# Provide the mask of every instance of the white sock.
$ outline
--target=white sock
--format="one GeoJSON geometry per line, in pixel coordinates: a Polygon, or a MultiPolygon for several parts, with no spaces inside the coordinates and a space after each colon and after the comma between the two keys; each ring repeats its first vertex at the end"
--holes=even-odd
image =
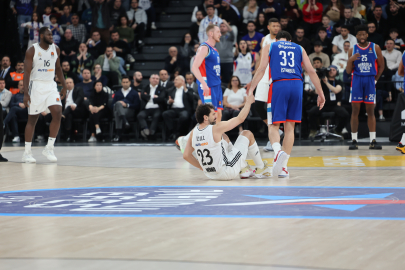
{"type": "Polygon", "coordinates": [[[32,142],[25,142],[25,152],[30,152],[31,150],[31,148],[32,142]]]}
{"type": "Polygon", "coordinates": [[[287,171],[287,164],[290,157],[290,155],[287,155],[287,157],[285,161],[283,162],[282,167],[286,169],[287,171]]]}
{"type": "Polygon", "coordinates": [[[405,132],[402,136],[402,138],[400,142],[402,145],[405,145],[405,132]]]}
{"type": "Polygon", "coordinates": [[[273,143],[272,146],[274,153],[274,158],[277,154],[281,149],[281,144],[279,143],[273,143]]]}
{"type": "Polygon", "coordinates": [[[259,169],[263,169],[264,168],[264,164],[261,158],[260,152],[258,146],[256,142],[254,144],[248,147],[248,153],[251,158],[252,158],[255,164],[259,169]]]}
{"type": "Polygon", "coordinates": [[[96,129],[96,134],[100,134],[101,133],[101,129],[99,128],[96,129]]]}
{"type": "Polygon", "coordinates": [[[54,146],[54,145],[56,138],[53,138],[49,137],[48,140],[47,146],[53,148],[54,146]]]}
{"type": "Polygon", "coordinates": [[[370,136],[370,142],[372,142],[375,138],[376,140],[376,132],[369,132],[370,136]]]}
{"type": "Polygon", "coordinates": [[[357,132],[355,133],[351,133],[352,137],[352,140],[356,140],[357,142],[358,138],[358,133],[357,132]]]}

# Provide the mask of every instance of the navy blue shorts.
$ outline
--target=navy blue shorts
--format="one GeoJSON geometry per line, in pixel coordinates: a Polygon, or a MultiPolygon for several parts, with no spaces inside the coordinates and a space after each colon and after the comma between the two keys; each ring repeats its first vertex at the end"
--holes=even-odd
{"type": "Polygon", "coordinates": [[[268,120],[268,124],[278,124],[288,122],[295,122],[300,123],[302,116],[303,84],[301,80],[282,80],[273,82],[270,86],[268,100],[267,114],[268,120]]]}
{"type": "Polygon", "coordinates": [[[223,95],[221,85],[214,86],[210,88],[210,94],[209,96],[205,96],[203,95],[203,91],[201,87],[201,85],[199,81],[197,81],[198,87],[198,92],[201,100],[203,104],[207,103],[211,103],[214,107],[216,112],[218,110],[223,110],[223,95]]]}
{"type": "Polygon", "coordinates": [[[353,75],[352,78],[352,83],[351,88],[350,99],[349,101],[353,103],[358,103],[375,104],[376,100],[376,99],[375,76],[359,76],[353,75]]]}

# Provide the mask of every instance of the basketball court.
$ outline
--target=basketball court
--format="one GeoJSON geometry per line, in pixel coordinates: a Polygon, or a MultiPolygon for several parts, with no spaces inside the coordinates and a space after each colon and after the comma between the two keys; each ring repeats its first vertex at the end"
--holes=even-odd
{"type": "MultiPolygon", "coordinates": [[[[289,164],[290,179],[251,179],[227,181],[210,181],[198,170],[190,167],[173,145],[143,146],[132,144],[113,144],[109,146],[62,146],[54,148],[59,163],[51,164],[41,154],[42,146],[32,148],[37,165],[20,163],[23,147],[5,147],[3,153],[11,162],[1,164],[0,177],[0,240],[0,269],[253,269],[403,269],[405,252],[405,187],[404,182],[405,156],[395,151],[395,147],[385,145],[382,151],[369,151],[367,145],[361,145],[359,151],[348,151],[346,145],[296,146],[289,164]]],[[[272,153],[261,153],[271,163],[272,153]]]]}

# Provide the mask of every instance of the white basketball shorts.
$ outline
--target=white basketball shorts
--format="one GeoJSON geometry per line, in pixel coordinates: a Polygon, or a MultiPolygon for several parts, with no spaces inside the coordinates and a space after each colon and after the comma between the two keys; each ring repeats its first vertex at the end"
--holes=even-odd
{"type": "Polygon", "coordinates": [[[56,82],[52,81],[31,81],[29,87],[29,93],[31,101],[28,110],[28,115],[36,115],[41,113],[45,111],[49,107],[55,105],[62,106],[61,99],[60,95],[58,91],[56,82]]]}

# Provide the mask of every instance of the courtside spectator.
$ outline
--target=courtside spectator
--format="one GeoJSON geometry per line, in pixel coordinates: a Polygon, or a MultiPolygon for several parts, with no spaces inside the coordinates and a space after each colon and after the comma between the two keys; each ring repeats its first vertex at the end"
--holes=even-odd
{"type": "Polygon", "coordinates": [[[340,52],[344,51],[343,46],[345,41],[349,41],[350,42],[350,46],[352,49],[354,45],[357,44],[357,38],[354,36],[350,34],[349,28],[345,25],[344,25],[342,26],[341,27],[341,34],[334,37],[333,41],[332,42],[333,46],[332,51],[334,54],[340,53],[340,52]]]}
{"type": "Polygon", "coordinates": [[[307,37],[310,37],[314,35],[319,27],[322,26],[322,16],[323,8],[322,4],[317,2],[317,0],[308,0],[308,4],[304,4],[302,11],[303,15],[303,23],[305,31],[307,37]]]}
{"type": "Polygon", "coordinates": [[[367,40],[376,44],[380,46],[380,48],[383,48],[384,46],[384,40],[383,36],[376,32],[376,26],[375,22],[371,21],[372,22],[368,22],[368,36],[367,40]]]}
{"type": "Polygon", "coordinates": [[[332,63],[332,65],[336,66],[338,68],[339,72],[339,74],[343,74],[345,71],[347,65],[348,57],[348,52],[350,48],[350,43],[349,41],[345,41],[344,44],[344,51],[338,54],[336,54],[332,63]]]}
{"type": "Polygon", "coordinates": [[[261,34],[255,31],[256,27],[255,23],[253,21],[249,21],[247,25],[248,34],[241,38],[243,39],[241,40],[250,41],[252,42],[253,51],[255,52],[259,52],[261,48],[260,44],[262,39],[264,36],[261,34]]]}
{"type": "Polygon", "coordinates": [[[29,41],[28,44],[27,48],[31,47],[33,44],[39,42],[39,29],[43,26],[42,22],[39,22],[39,17],[37,13],[35,11],[32,15],[32,17],[31,21],[24,23],[19,26],[21,28],[27,28],[28,30],[29,41]]]}
{"type": "Polygon", "coordinates": [[[197,93],[198,95],[198,86],[196,82],[195,83],[195,78],[193,74],[191,72],[187,72],[189,73],[186,73],[186,86],[194,91],[194,93],[197,93]]]}
{"type": "Polygon", "coordinates": [[[395,44],[394,40],[390,39],[386,41],[386,50],[382,50],[382,55],[386,58],[387,66],[394,74],[397,70],[401,61],[402,55],[400,51],[396,50],[395,49],[395,44]]]}
{"type": "Polygon", "coordinates": [[[330,20],[334,23],[333,24],[337,22],[343,17],[344,11],[344,6],[341,2],[340,0],[330,0],[330,1],[327,8],[324,10],[324,14],[329,16],[330,20]]]}
{"type": "Polygon", "coordinates": [[[76,74],[71,71],[70,63],[67,61],[63,61],[62,64],[62,68],[63,74],[65,79],[70,78],[72,78],[74,82],[74,83],[78,83],[78,79],[76,74]]]}
{"type": "Polygon", "coordinates": [[[160,78],[159,84],[161,87],[167,89],[167,88],[171,88],[174,84],[169,79],[169,75],[167,71],[167,70],[162,69],[159,73],[159,80],[160,78]]]}
{"type": "Polygon", "coordinates": [[[109,99],[109,95],[103,90],[103,83],[99,81],[95,83],[94,82],[94,86],[91,90],[91,96],[90,94],[89,104],[88,108],[90,113],[89,118],[89,123],[91,135],[88,142],[97,142],[97,136],[99,139],[102,132],[100,126],[100,119],[108,117],[109,111],[107,105],[109,99]]]}
{"type": "Polygon", "coordinates": [[[6,55],[2,57],[0,74],[0,78],[2,78],[6,80],[6,86],[7,89],[10,89],[11,86],[7,83],[8,82],[10,81],[10,73],[13,72],[14,72],[14,70],[11,66],[11,61],[9,56],[6,55]]]}
{"type": "Polygon", "coordinates": [[[83,91],[84,95],[84,99],[86,100],[90,98],[92,94],[93,90],[94,83],[91,77],[91,73],[90,69],[86,68],[82,71],[83,80],[82,82],[77,84],[76,87],[80,87],[83,91]]]}
{"type": "Polygon", "coordinates": [[[346,26],[350,32],[351,33],[355,33],[355,28],[356,26],[361,24],[361,23],[360,19],[356,18],[353,17],[352,10],[352,9],[348,7],[344,9],[344,18],[340,19],[338,23],[339,23],[340,26],[346,26]]]}
{"type": "Polygon", "coordinates": [[[122,1],[120,0],[110,0],[112,1],[109,1],[110,8],[109,6],[110,21],[112,25],[110,26],[109,30],[111,31],[116,27],[118,26],[119,18],[126,15],[126,11],[122,6],[122,1]]]}
{"type": "Polygon", "coordinates": [[[109,6],[110,6],[108,2],[104,0],[89,0],[91,5],[92,5],[92,21],[91,25],[92,25],[91,31],[92,33],[97,31],[101,37],[101,38],[105,43],[106,45],[109,41],[110,37],[110,28],[113,27],[113,26],[110,20],[110,15],[109,6]]]}
{"type": "Polygon", "coordinates": [[[205,42],[208,38],[206,31],[206,27],[207,29],[208,25],[213,24],[219,27],[223,20],[216,15],[214,6],[210,5],[206,7],[207,15],[200,23],[199,32],[198,37],[199,35],[199,42],[201,43],[205,42]]]}
{"type": "Polygon", "coordinates": [[[374,1],[372,1],[372,6],[368,13],[367,18],[368,22],[374,22],[376,26],[376,32],[384,36],[387,34],[385,33],[388,27],[388,23],[386,19],[383,16],[383,11],[382,7],[377,5],[378,6],[373,7],[374,3],[374,1]]]}
{"type": "Polygon", "coordinates": [[[69,63],[76,54],[78,50],[80,43],[74,38],[71,30],[67,28],[63,36],[59,45],[60,51],[60,56],[62,61],[69,61],[69,63]]]}
{"type": "MultiPolygon", "coordinates": [[[[156,20],[156,11],[153,5],[152,6],[152,1],[148,0],[139,0],[139,5],[147,14],[148,20],[150,23],[150,25],[151,29],[155,30],[156,28],[155,22],[156,20]]],[[[162,5],[162,3],[159,3],[159,5],[162,5]]],[[[168,1],[163,0],[166,2],[167,2],[168,1]]],[[[164,4],[167,5],[166,3],[164,4]]]]}
{"type": "Polygon", "coordinates": [[[309,60],[310,58],[312,65],[313,63],[313,59],[316,57],[318,57],[322,59],[323,67],[327,68],[328,67],[330,66],[330,59],[328,55],[322,52],[323,48],[322,43],[319,41],[315,41],[314,44],[314,51],[313,53],[309,55],[309,60]]]}
{"type": "Polygon", "coordinates": [[[91,79],[95,82],[96,81],[101,81],[103,85],[103,86],[107,86],[108,82],[108,78],[106,76],[102,75],[102,68],[100,64],[95,64],[93,68],[93,71],[91,79]]]}
{"type": "Polygon", "coordinates": [[[49,27],[52,33],[54,43],[57,45],[59,45],[61,40],[62,35],[63,37],[64,32],[63,28],[57,23],[57,19],[56,16],[52,15],[51,15],[50,19],[51,23],[49,27]]]}
{"type": "MultiPolygon", "coordinates": [[[[201,4],[195,7],[192,14],[191,21],[193,22],[197,22],[197,19],[196,15],[198,11],[201,11],[203,16],[203,17],[207,16],[207,7],[212,5],[214,4],[214,0],[205,0],[204,3],[201,4]]],[[[217,15],[217,10],[215,10],[215,15],[217,15]]]]}
{"type": "MultiPolygon", "coordinates": [[[[292,24],[294,23],[290,22],[289,17],[285,16],[281,16],[280,19],[280,24],[281,30],[286,31],[292,36],[294,36],[295,32],[294,28],[292,24]]],[[[267,29],[267,25],[266,23],[266,27],[267,29]]]]}
{"type": "Polygon", "coordinates": [[[88,46],[90,54],[96,59],[105,52],[106,47],[107,45],[104,41],[100,39],[101,37],[99,32],[98,31],[94,31],[96,32],[93,32],[92,37],[87,40],[86,45],[88,46]]]}
{"type": "Polygon", "coordinates": [[[260,4],[259,10],[264,12],[266,14],[267,20],[271,19],[272,18],[278,18],[282,15],[283,11],[283,9],[281,3],[277,2],[276,2],[273,0],[265,0],[263,4],[261,6],[260,4]]]}
{"type": "Polygon", "coordinates": [[[328,15],[324,15],[322,18],[322,27],[325,28],[327,35],[328,38],[331,38],[333,33],[333,26],[331,26],[331,21],[328,15]]]}
{"type": "Polygon", "coordinates": [[[129,59],[128,55],[129,49],[128,45],[125,41],[121,40],[119,34],[117,30],[113,30],[111,33],[111,41],[108,46],[111,46],[115,52],[115,58],[119,59],[120,64],[119,69],[119,70],[122,75],[126,75],[125,66],[125,60],[123,59],[129,59]]]}
{"type": "Polygon", "coordinates": [[[84,95],[83,90],[80,86],[75,86],[74,82],[72,78],[68,78],[64,81],[66,81],[67,92],[66,93],[66,98],[62,102],[63,107],[62,120],[62,125],[66,132],[66,141],[69,142],[71,141],[71,136],[74,136],[72,129],[73,119],[84,119],[85,113],[86,113],[86,109],[84,105],[84,95]]]}
{"type": "Polygon", "coordinates": [[[178,51],[176,47],[173,46],[168,49],[169,54],[165,59],[165,68],[172,78],[174,73],[177,68],[183,69],[182,63],[183,65],[183,60],[178,53],[178,51]]]}
{"type": "Polygon", "coordinates": [[[13,94],[15,94],[19,92],[18,86],[18,82],[24,78],[24,62],[20,61],[18,61],[16,67],[15,66],[16,71],[10,72],[10,77],[7,78],[6,84],[9,88],[9,91],[13,94]]]}
{"type": "Polygon", "coordinates": [[[317,37],[316,35],[315,41],[320,41],[322,44],[323,49],[322,51],[327,54],[330,55],[332,54],[332,41],[331,39],[327,37],[327,33],[326,28],[322,27],[321,26],[318,30],[317,37]]]}
{"type": "Polygon", "coordinates": [[[88,49],[85,43],[81,43],[79,47],[79,52],[78,52],[76,57],[73,57],[71,61],[70,62],[72,66],[72,72],[76,74],[79,79],[82,80],[82,73],[84,69],[89,69],[90,71],[94,63],[94,59],[92,55],[88,52],[88,49]]]}
{"type": "MultiPolygon", "coordinates": [[[[15,15],[17,15],[17,23],[19,26],[25,23],[30,21],[33,14],[37,10],[38,0],[13,0],[11,1],[10,2],[10,7],[15,15]]],[[[23,48],[23,44],[24,28],[20,26],[19,31],[20,44],[23,48]]]]}
{"type": "Polygon", "coordinates": [[[142,94],[142,89],[145,87],[142,84],[143,76],[141,72],[140,71],[136,71],[133,75],[133,82],[131,86],[132,89],[137,91],[140,97],[141,92],[142,94]]]}
{"type": "Polygon", "coordinates": [[[105,75],[108,79],[110,88],[111,88],[115,85],[118,85],[119,81],[121,77],[121,73],[119,72],[120,64],[120,60],[116,57],[114,56],[113,49],[111,46],[107,46],[105,53],[105,54],[99,56],[95,62],[95,65],[99,64],[102,68],[102,75],[105,75]]]}
{"type": "Polygon", "coordinates": [[[220,26],[221,35],[220,42],[216,44],[216,48],[220,57],[221,74],[221,78],[222,82],[227,83],[229,82],[233,71],[233,58],[234,56],[232,51],[234,43],[235,36],[232,28],[228,25],[226,21],[223,21],[220,26]]]}
{"type": "Polygon", "coordinates": [[[141,8],[139,8],[138,0],[132,0],[131,3],[131,8],[128,12],[127,10],[127,14],[129,21],[129,25],[137,35],[136,38],[136,45],[138,49],[142,47],[143,46],[143,42],[145,35],[146,27],[148,22],[148,18],[146,12],[141,8]]]}
{"type": "Polygon", "coordinates": [[[398,38],[399,33],[397,29],[396,28],[392,28],[394,29],[391,29],[389,35],[392,40],[394,40],[395,44],[395,49],[402,51],[404,50],[405,46],[405,44],[402,38],[398,38]]]}
{"type": "Polygon", "coordinates": [[[87,31],[84,25],[79,23],[79,17],[77,14],[73,14],[71,20],[72,24],[68,26],[67,25],[67,29],[70,29],[72,32],[74,38],[80,43],[82,43],[86,41],[87,31]]]}
{"type": "MultiPolygon", "coordinates": [[[[239,115],[240,111],[244,106],[246,102],[246,89],[242,87],[240,80],[237,76],[232,76],[231,80],[228,85],[228,87],[225,91],[223,95],[223,101],[224,107],[223,116],[223,120],[226,121],[230,119],[239,115]]],[[[244,131],[242,125],[238,125],[239,131],[240,132],[244,131]]]]}
{"type": "Polygon", "coordinates": [[[170,141],[175,141],[179,136],[188,134],[189,128],[189,123],[190,117],[193,112],[193,90],[186,87],[185,80],[183,76],[177,76],[174,81],[174,86],[171,88],[166,90],[166,95],[167,109],[162,115],[168,130],[169,138],[170,141]],[[177,128],[176,130],[174,125],[175,119],[178,119],[177,128]]]}
{"type": "Polygon", "coordinates": [[[162,113],[166,108],[166,90],[159,85],[159,77],[156,73],[150,76],[150,85],[146,86],[141,95],[141,99],[143,100],[143,107],[137,117],[138,120],[141,126],[141,135],[145,138],[147,138],[154,135],[156,131],[158,122],[161,117],[162,113]],[[146,120],[148,116],[152,116],[152,122],[149,128],[146,120]]]}
{"type": "Polygon", "coordinates": [[[190,33],[186,33],[183,38],[181,44],[179,48],[178,54],[182,63],[181,64],[182,70],[184,74],[189,71],[190,71],[190,61],[191,59],[194,55],[194,43],[193,41],[190,33]]]}
{"type": "Polygon", "coordinates": [[[296,34],[292,41],[293,42],[303,47],[307,53],[308,54],[310,54],[312,50],[312,47],[310,41],[303,35],[305,35],[305,31],[303,27],[298,27],[295,33],[296,34]]]}
{"type": "MultiPolygon", "coordinates": [[[[315,92],[315,87],[309,76],[305,70],[304,77],[304,91],[306,91],[309,95],[313,95],[315,92]]],[[[314,69],[321,69],[322,67],[322,59],[317,57],[316,56],[313,60],[313,65],[314,69]]]]}
{"type": "MultiPolygon", "coordinates": [[[[0,120],[2,120],[6,117],[7,113],[7,110],[12,97],[13,96],[11,92],[5,88],[6,84],[4,79],[2,78],[0,78],[0,103],[2,107],[2,112],[3,118],[0,120]]],[[[0,128],[3,128],[1,125],[0,128]]],[[[2,139],[1,136],[0,138],[2,139]]]]}
{"type": "Polygon", "coordinates": [[[194,43],[199,43],[199,36],[198,38],[199,29],[201,22],[204,17],[203,18],[203,14],[201,11],[197,11],[196,16],[196,22],[192,23],[192,24],[189,31],[192,37],[194,43]]]}
{"type": "Polygon", "coordinates": [[[12,134],[13,138],[12,142],[15,143],[19,143],[20,141],[18,126],[18,120],[24,120],[28,119],[28,111],[24,104],[24,84],[22,79],[18,84],[19,92],[12,96],[9,105],[10,110],[5,118],[3,124],[5,128],[10,122],[10,127],[12,134]]]}

